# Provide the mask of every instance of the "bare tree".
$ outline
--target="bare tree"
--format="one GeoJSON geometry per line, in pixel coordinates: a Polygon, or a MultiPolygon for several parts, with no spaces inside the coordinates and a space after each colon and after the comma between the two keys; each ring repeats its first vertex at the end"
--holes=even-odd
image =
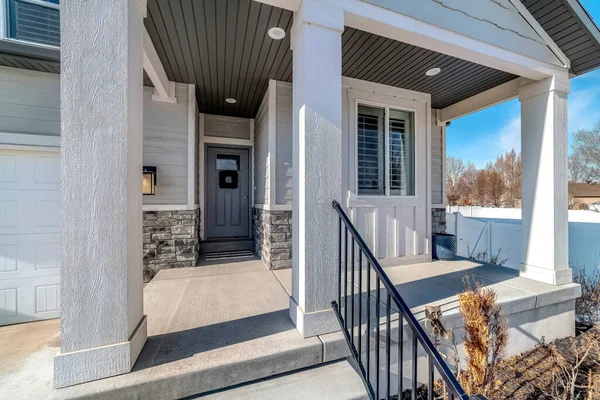
{"type": "Polygon", "coordinates": [[[593,129],[589,130],[582,129],[576,132],[574,136],[574,141],[572,146],[573,150],[570,160],[569,172],[572,178],[574,178],[578,181],[592,183],[600,183],[600,122],[597,122],[593,129]]]}
{"type": "Polygon", "coordinates": [[[446,160],[446,193],[447,201],[449,205],[456,205],[461,197],[460,182],[465,170],[464,164],[462,160],[452,157],[448,157],[446,160]]]}
{"type": "Polygon", "coordinates": [[[515,207],[518,203],[521,197],[521,173],[522,169],[521,164],[521,155],[516,153],[514,149],[498,157],[495,163],[495,169],[500,175],[506,187],[504,199],[511,207],[515,207]]]}
{"type": "Polygon", "coordinates": [[[471,190],[471,194],[474,205],[478,205],[482,206],[486,205],[487,201],[488,183],[488,171],[484,169],[478,170],[475,174],[474,179],[472,183],[471,190]]]}
{"type": "Polygon", "coordinates": [[[494,166],[490,163],[487,168],[487,173],[486,198],[493,206],[497,207],[501,206],[502,198],[507,190],[507,186],[503,180],[502,176],[494,166]]]}
{"type": "Polygon", "coordinates": [[[475,185],[477,174],[477,170],[474,164],[470,162],[467,162],[463,176],[460,182],[460,186],[461,198],[460,203],[463,205],[472,205],[474,201],[472,196],[473,188],[475,185]]]}
{"type": "Polygon", "coordinates": [[[588,182],[588,178],[589,172],[588,172],[584,161],[581,152],[574,152],[568,159],[568,178],[570,182],[584,183],[588,182]]]}

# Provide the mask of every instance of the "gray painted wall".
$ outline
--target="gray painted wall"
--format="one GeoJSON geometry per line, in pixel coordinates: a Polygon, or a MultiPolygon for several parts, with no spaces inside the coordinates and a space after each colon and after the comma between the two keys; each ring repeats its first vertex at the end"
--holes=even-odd
{"type": "Polygon", "coordinates": [[[245,118],[230,117],[219,115],[205,114],[204,121],[204,135],[216,137],[242,139],[251,139],[250,129],[251,131],[251,119],[245,118]]]}
{"type": "Polygon", "coordinates": [[[443,188],[444,184],[443,169],[444,152],[443,143],[443,128],[436,125],[436,110],[432,110],[431,131],[431,202],[435,205],[444,204],[445,200],[443,197],[443,188]]]}
{"type": "Polygon", "coordinates": [[[292,145],[293,134],[292,129],[292,84],[284,82],[276,82],[276,93],[277,97],[276,106],[276,204],[281,205],[292,205],[292,183],[293,177],[292,162],[293,158],[292,145]]]}
{"type": "Polygon", "coordinates": [[[187,204],[188,132],[188,85],[182,84],[176,84],[176,90],[177,104],[172,104],[152,101],[153,88],[145,87],[144,92],[143,151],[143,165],[157,166],[156,196],[143,196],[143,204],[187,204]]]}
{"type": "Polygon", "coordinates": [[[254,186],[254,203],[259,205],[268,204],[269,198],[269,169],[268,146],[268,107],[269,101],[268,99],[269,93],[267,90],[254,121],[254,186]]]}
{"type": "Polygon", "coordinates": [[[0,133],[9,133],[60,136],[60,75],[5,67],[0,67],[0,133]]]}

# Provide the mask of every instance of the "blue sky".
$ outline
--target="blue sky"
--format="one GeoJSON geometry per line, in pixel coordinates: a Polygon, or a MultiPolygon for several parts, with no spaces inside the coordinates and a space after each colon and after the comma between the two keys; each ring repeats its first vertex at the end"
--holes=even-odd
{"type": "MultiPolygon", "coordinates": [[[[479,168],[484,167],[488,161],[495,161],[496,157],[513,148],[520,151],[520,108],[519,101],[515,99],[459,119],[452,122],[451,126],[447,130],[447,156],[451,156],[461,158],[465,161],[471,161],[479,168]]],[[[572,141],[573,132],[583,128],[591,128],[600,118],[600,69],[571,80],[571,92],[569,96],[569,113],[568,117],[569,145],[572,141]]],[[[579,0],[597,23],[600,22],[600,0],[579,0]]]]}

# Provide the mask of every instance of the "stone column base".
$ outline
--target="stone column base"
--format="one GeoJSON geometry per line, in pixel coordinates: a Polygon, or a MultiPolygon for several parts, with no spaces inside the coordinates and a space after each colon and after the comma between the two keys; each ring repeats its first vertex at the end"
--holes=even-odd
{"type": "Polygon", "coordinates": [[[432,208],[432,233],[445,233],[447,228],[446,223],[446,208],[432,208]]]}
{"type": "Polygon", "coordinates": [[[82,383],[127,373],[131,371],[147,339],[147,320],[145,314],[142,319],[130,337],[129,341],[67,353],[58,353],[54,359],[54,388],[57,389],[82,383]]]}
{"type": "Polygon", "coordinates": [[[199,253],[199,239],[200,209],[194,210],[166,211],[144,211],[143,216],[143,252],[144,282],[150,281],[159,270],[164,269],[195,266],[199,253]]]}
{"type": "Polygon", "coordinates": [[[253,231],[255,243],[255,253],[260,258],[270,270],[292,268],[292,211],[269,211],[256,208],[253,208],[253,231]]]}

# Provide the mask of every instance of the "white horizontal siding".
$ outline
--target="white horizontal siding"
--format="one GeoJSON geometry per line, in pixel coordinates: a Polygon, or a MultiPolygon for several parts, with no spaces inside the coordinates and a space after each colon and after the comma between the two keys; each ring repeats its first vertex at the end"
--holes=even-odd
{"type": "Polygon", "coordinates": [[[251,120],[247,118],[239,118],[219,115],[205,114],[204,121],[204,135],[209,136],[226,138],[243,139],[249,140],[251,136],[250,130],[251,120]]]}
{"type": "Polygon", "coordinates": [[[431,200],[432,204],[444,204],[445,200],[443,197],[443,187],[444,183],[443,170],[443,161],[444,157],[443,150],[443,128],[436,125],[435,109],[432,113],[431,130],[431,200]]]}
{"type": "Polygon", "coordinates": [[[157,175],[156,196],[143,196],[143,202],[148,205],[165,204],[187,204],[188,147],[194,143],[188,143],[188,85],[176,84],[176,90],[177,104],[172,104],[152,101],[153,88],[144,88],[143,156],[144,165],[157,166],[157,175]]]}
{"type": "Polygon", "coordinates": [[[276,107],[276,188],[276,204],[281,205],[292,205],[293,164],[292,139],[292,103],[293,99],[292,92],[292,84],[284,82],[276,82],[276,89],[277,98],[276,107]]]}
{"type": "Polygon", "coordinates": [[[60,136],[60,75],[5,67],[0,67],[0,133],[6,133],[60,136]]]}
{"type": "Polygon", "coordinates": [[[268,136],[268,109],[269,99],[268,101],[269,92],[267,91],[258,111],[254,121],[255,126],[254,139],[254,164],[254,182],[255,186],[254,203],[260,205],[269,204],[270,173],[269,169],[268,136]]]}

